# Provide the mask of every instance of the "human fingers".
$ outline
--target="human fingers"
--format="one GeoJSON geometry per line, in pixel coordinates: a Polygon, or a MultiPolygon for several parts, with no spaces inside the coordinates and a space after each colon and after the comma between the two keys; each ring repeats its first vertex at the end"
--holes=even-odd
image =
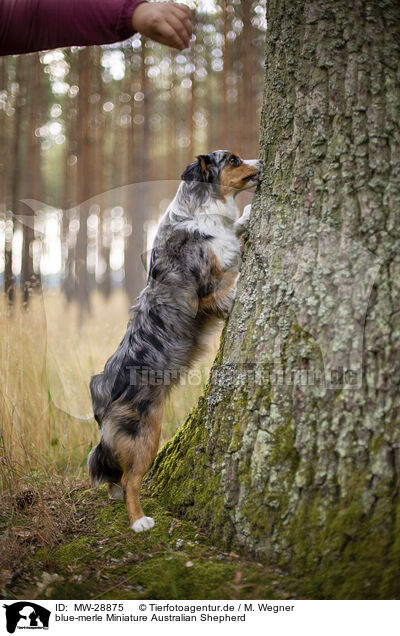
{"type": "Polygon", "coordinates": [[[174,31],[175,33],[180,39],[183,43],[185,48],[189,46],[191,35],[191,30],[187,26],[184,21],[180,20],[176,15],[171,13],[172,14],[168,16],[167,21],[169,25],[174,31]]]}
{"type": "Polygon", "coordinates": [[[184,5],[179,4],[175,2],[172,6],[174,10],[173,12],[176,17],[181,20],[185,27],[188,33],[191,38],[192,32],[192,26],[191,11],[184,5]]]}
{"type": "Polygon", "coordinates": [[[185,42],[170,24],[164,23],[162,27],[161,27],[156,35],[151,38],[162,44],[175,48],[179,50],[183,50],[186,46],[185,42]]]}
{"type": "Polygon", "coordinates": [[[170,6],[177,10],[184,16],[187,18],[191,19],[191,12],[189,8],[185,5],[178,3],[172,3],[168,6],[170,6]]]}

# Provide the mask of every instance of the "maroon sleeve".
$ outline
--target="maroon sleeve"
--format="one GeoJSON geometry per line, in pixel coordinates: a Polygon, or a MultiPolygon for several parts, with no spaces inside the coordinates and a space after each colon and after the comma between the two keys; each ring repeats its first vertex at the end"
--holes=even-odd
{"type": "Polygon", "coordinates": [[[119,41],[130,37],[134,32],[132,25],[132,16],[135,9],[143,0],[0,0],[0,55],[24,53],[66,46],[104,44],[119,41]]]}

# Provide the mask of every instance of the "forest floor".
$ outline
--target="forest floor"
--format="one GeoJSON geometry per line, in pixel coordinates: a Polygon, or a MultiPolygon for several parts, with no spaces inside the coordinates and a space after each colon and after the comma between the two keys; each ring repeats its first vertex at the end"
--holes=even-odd
{"type": "Polygon", "coordinates": [[[43,527],[43,515],[36,510],[35,498],[20,506],[14,516],[12,529],[3,527],[3,540],[0,570],[0,596],[6,599],[169,599],[279,599],[298,598],[296,581],[284,572],[233,552],[222,552],[210,539],[206,531],[174,516],[160,507],[156,500],[148,496],[143,497],[144,512],[156,519],[155,529],[135,535],[129,528],[126,508],[123,502],[109,502],[105,486],[92,491],[82,482],[63,500],[48,492],[46,506],[53,513],[54,531],[46,534],[52,524],[49,518],[43,527]],[[63,527],[57,526],[64,517],[63,527]]]}

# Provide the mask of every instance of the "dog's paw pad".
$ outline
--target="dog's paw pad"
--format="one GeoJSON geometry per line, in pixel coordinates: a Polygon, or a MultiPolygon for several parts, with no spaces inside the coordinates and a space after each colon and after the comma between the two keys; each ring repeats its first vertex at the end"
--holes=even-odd
{"type": "Polygon", "coordinates": [[[134,531],[138,533],[141,532],[148,530],[154,527],[155,523],[153,518],[144,516],[143,517],[135,521],[131,527],[134,531]]]}

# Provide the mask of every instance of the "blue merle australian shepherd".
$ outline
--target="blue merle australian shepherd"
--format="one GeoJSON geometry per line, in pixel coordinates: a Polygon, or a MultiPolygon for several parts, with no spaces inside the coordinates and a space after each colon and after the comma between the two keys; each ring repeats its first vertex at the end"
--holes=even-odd
{"type": "Polygon", "coordinates": [[[89,453],[88,464],[92,485],[108,483],[110,499],[126,499],[131,529],[138,532],[152,528],[155,520],[144,515],[139,500],[142,479],[154,459],[159,442],[163,406],[168,392],[183,370],[190,367],[202,348],[211,323],[229,316],[235,296],[240,254],[239,237],[245,230],[250,211],[247,205],[241,217],[234,198],[236,194],[258,184],[261,164],[258,160],[243,160],[236,154],[222,149],[200,156],[185,169],[176,195],[160,222],[152,250],[147,285],[132,310],[126,333],[117,350],[106,363],[103,373],[93,376],[90,385],[94,414],[101,430],[101,442],[89,453]]]}

